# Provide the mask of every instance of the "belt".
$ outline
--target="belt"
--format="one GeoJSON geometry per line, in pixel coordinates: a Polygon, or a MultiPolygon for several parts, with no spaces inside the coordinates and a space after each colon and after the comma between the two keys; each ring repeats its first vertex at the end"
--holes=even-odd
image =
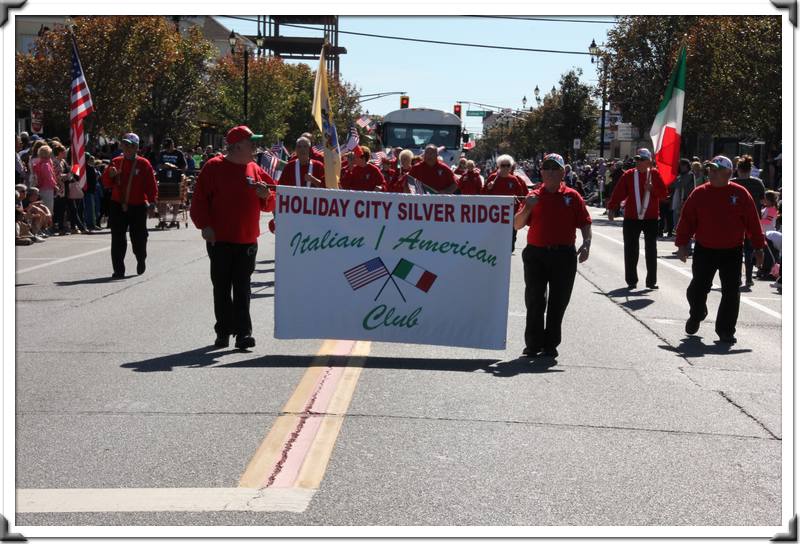
{"type": "Polygon", "coordinates": [[[566,250],[575,251],[574,245],[552,245],[544,246],[530,245],[529,243],[529,247],[539,250],[554,251],[564,251],[566,250]]]}

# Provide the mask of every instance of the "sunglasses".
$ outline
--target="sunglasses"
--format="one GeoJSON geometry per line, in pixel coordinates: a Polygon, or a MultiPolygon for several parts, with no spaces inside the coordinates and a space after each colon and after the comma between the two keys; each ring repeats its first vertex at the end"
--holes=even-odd
{"type": "Polygon", "coordinates": [[[510,168],[511,166],[511,164],[505,163],[504,164],[500,164],[499,167],[504,168],[510,168]]]}
{"type": "Polygon", "coordinates": [[[543,164],[541,169],[544,170],[561,170],[561,168],[558,164],[548,162],[548,163],[543,164]]]}

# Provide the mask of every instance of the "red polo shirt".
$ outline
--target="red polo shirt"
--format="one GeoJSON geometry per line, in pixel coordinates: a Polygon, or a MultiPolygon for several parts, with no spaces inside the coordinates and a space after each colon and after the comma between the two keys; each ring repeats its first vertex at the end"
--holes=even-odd
{"type": "Polygon", "coordinates": [[[254,244],[260,234],[259,223],[261,211],[267,211],[267,199],[261,199],[257,196],[255,188],[250,183],[260,181],[274,185],[275,181],[253,161],[243,165],[234,163],[219,155],[207,161],[199,174],[191,204],[190,215],[195,226],[199,229],[213,227],[217,241],[244,244],[254,244]]]}
{"type": "Polygon", "coordinates": [[[531,211],[528,222],[528,230],[527,244],[536,246],[574,245],[576,240],[576,230],[591,223],[591,218],[582,197],[578,192],[562,183],[557,191],[550,193],[542,185],[528,194],[538,196],[538,201],[531,211]]]}
{"type": "Polygon", "coordinates": [[[497,196],[515,196],[522,197],[528,195],[528,189],[524,182],[513,174],[508,176],[490,178],[487,182],[483,189],[482,194],[497,196]]]}
{"type": "Polygon", "coordinates": [[[423,161],[411,167],[410,175],[429,187],[434,190],[440,192],[446,189],[456,183],[455,176],[452,171],[445,163],[438,161],[436,165],[430,166],[423,161]]]}
{"type": "Polygon", "coordinates": [[[371,163],[367,163],[363,166],[358,166],[354,165],[345,173],[341,176],[341,189],[363,191],[376,191],[377,186],[381,187],[379,191],[386,192],[386,183],[382,173],[378,167],[371,163]]]}
{"type": "Polygon", "coordinates": [[[709,181],[695,188],[686,201],[682,210],[676,233],[675,246],[687,245],[692,235],[702,247],[720,249],[734,248],[742,245],[746,233],[754,248],[762,248],[766,245],[755,203],[747,189],[736,183],[730,182],[722,187],[713,187],[709,181]]]}
{"type": "MultiPolygon", "coordinates": [[[[616,210],[624,200],[625,202],[624,219],[638,219],[634,182],[634,173],[637,169],[633,168],[628,170],[623,174],[615,185],[611,198],[607,205],[607,209],[616,210]]],[[[653,187],[645,214],[643,219],[659,219],[659,200],[667,199],[667,190],[663,180],[657,170],[650,168],[651,178],[653,187]]],[[[644,202],[644,186],[648,175],[639,173],[640,197],[644,202]]]]}
{"type": "Polygon", "coordinates": [[[482,184],[480,174],[476,168],[472,170],[464,173],[460,178],[458,183],[460,191],[462,195],[479,195],[482,191],[482,184]]]}
{"type": "MultiPolygon", "coordinates": [[[[300,164],[300,171],[301,179],[298,186],[295,176],[295,165],[298,159],[292,159],[287,163],[282,172],[278,184],[283,185],[306,187],[315,187],[310,184],[307,184],[304,179],[309,170],[308,163],[304,166],[300,164]]],[[[324,188],[325,185],[324,168],[324,164],[311,158],[311,174],[322,182],[324,188]]]]}
{"type": "Polygon", "coordinates": [[[154,171],[149,161],[145,158],[138,155],[132,180],[130,174],[133,161],[127,160],[121,155],[111,160],[110,166],[114,166],[118,173],[116,178],[111,178],[109,174],[109,168],[106,168],[101,179],[103,186],[112,188],[111,200],[121,204],[127,189],[128,180],[131,179],[131,188],[128,200],[128,205],[138,205],[147,204],[157,201],[158,191],[154,171]]]}

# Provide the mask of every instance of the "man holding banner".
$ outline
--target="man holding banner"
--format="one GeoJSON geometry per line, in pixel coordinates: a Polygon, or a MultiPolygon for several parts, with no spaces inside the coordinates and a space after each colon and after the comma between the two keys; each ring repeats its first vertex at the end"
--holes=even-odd
{"type": "Polygon", "coordinates": [[[458,189],[455,176],[452,170],[444,163],[438,160],[438,147],[430,143],[424,150],[423,161],[413,166],[410,172],[410,176],[418,180],[423,184],[438,193],[450,194],[455,193],[458,189]]]}
{"type": "Polygon", "coordinates": [[[268,184],[273,186],[276,182],[252,160],[256,140],[262,138],[245,126],[236,126],[226,134],[227,154],[207,160],[198,177],[190,211],[193,224],[202,231],[210,261],[210,271],[213,288],[216,339],[214,345],[218,347],[228,347],[231,333],[236,336],[235,346],[240,350],[255,347],[249,310],[251,276],[255,268],[260,213],[267,210],[268,184]]]}
{"type": "Polygon", "coordinates": [[[312,152],[311,141],[305,137],[301,137],[296,141],[295,152],[295,157],[289,161],[282,171],[279,181],[279,185],[288,185],[302,187],[325,188],[324,180],[325,178],[324,166],[321,162],[312,158],[311,153],[312,152]]]}
{"type": "Polygon", "coordinates": [[[552,153],[544,156],[542,167],[542,185],[527,196],[524,207],[515,215],[514,228],[519,229],[528,225],[528,244],[522,254],[524,266],[526,314],[525,345],[523,356],[534,357],[539,354],[554,358],[558,356],[557,346],[561,343],[561,325],[565,311],[570,299],[578,263],[588,260],[591,241],[591,218],[580,194],[563,183],[565,168],[564,160],[560,155],[552,153]],[[575,245],[576,229],[580,229],[583,241],[576,255],[575,245]]]}

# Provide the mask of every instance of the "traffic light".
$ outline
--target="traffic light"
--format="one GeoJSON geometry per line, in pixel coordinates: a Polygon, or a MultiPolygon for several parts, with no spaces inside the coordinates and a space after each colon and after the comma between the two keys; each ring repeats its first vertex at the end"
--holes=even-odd
{"type": "Polygon", "coordinates": [[[405,109],[409,107],[409,96],[405,95],[401,95],[400,100],[400,107],[401,109],[405,109]]]}
{"type": "Polygon", "coordinates": [[[453,109],[453,113],[459,117],[460,119],[462,116],[462,107],[460,103],[458,103],[454,105],[453,109]]]}

